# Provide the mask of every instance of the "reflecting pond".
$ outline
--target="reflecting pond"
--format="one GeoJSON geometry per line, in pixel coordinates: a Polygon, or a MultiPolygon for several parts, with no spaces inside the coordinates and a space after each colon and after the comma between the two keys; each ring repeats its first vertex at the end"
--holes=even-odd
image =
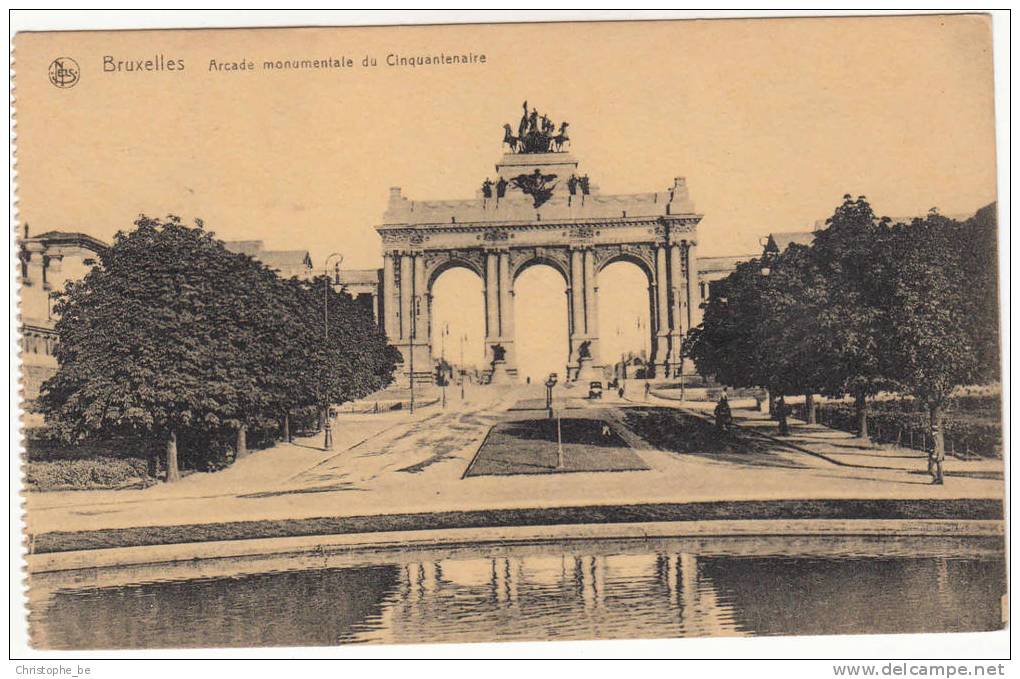
{"type": "Polygon", "coordinates": [[[1001,538],[934,538],[786,537],[567,541],[517,545],[492,544],[436,549],[317,552],[280,557],[211,560],[161,566],[92,569],[35,575],[29,593],[31,639],[35,647],[69,649],[171,647],[327,645],[370,642],[405,643],[567,639],[968,631],[992,630],[1002,627],[1000,603],[1006,587],[1001,538]]]}

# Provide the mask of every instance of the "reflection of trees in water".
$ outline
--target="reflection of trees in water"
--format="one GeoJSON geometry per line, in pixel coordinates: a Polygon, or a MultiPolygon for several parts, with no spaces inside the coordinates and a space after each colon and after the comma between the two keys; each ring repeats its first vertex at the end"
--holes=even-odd
{"type": "Polygon", "coordinates": [[[1000,625],[999,597],[1005,590],[1003,561],[996,559],[966,560],[938,558],[881,558],[811,559],[780,557],[758,558],[730,558],[704,557],[700,559],[704,575],[712,579],[721,597],[730,605],[741,626],[759,635],[976,631],[997,629],[1000,625]]]}
{"type": "Polygon", "coordinates": [[[379,617],[384,599],[396,589],[399,570],[394,566],[371,567],[270,573],[218,579],[149,583],[123,587],[57,592],[38,616],[33,615],[32,636],[34,645],[51,648],[100,649],[160,647],[206,647],[328,645],[353,639],[366,623],[379,617]]]}

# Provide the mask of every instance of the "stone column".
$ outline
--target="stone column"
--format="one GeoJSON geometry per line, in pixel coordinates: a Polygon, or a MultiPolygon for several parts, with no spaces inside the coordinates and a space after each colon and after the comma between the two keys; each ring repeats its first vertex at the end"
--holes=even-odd
{"type": "Polygon", "coordinates": [[[694,328],[701,324],[703,312],[700,306],[699,283],[699,270],[697,256],[697,242],[688,241],[686,249],[687,274],[686,278],[687,288],[687,310],[688,314],[687,323],[687,328],[694,328]]]}
{"type": "Polygon", "coordinates": [[[669,363],[669,326],[668,275],[666,249],[664,245],[656,245],[656,303],[657,311],[655,355],[656,371],[656,376],[663,376],[664,369],[669,363]]]}
{"type": "Polygon", "coordinates": [[[687,292],[682,273],[682,255],[680,243],[672,243],[669,247],[669,291],[671,300],[670,355],[670,371],[681,368],[682,358],[681,346],[682,336],[687,320],[683,311],[686,307],[686,296],[687,292]]]}
{"type": "Polygon", "coordinates": [[[514,303],[510,267],[509,252],[503,251],[498,254],[499,311],[499,333],[500,341],[506,350],[506,368],[509,375],[514,378],[517,374],[515,348],[514,311],[514,303]]]}
{"type": "Polygon", "coordinates": [[[414,327],[414,339],[418,342],[428,342],[429,322],[430,317],[429,306],[429,297],[426,284],[424,259],[423,255],[418,254],[413,257],[414,265],[414,312],[417,314],[414,327]]]}
{"type": "Polygon", "coordinates": [[[415,369],[419,381],[429,382],[433,381],[433,367],[431,351],[431,298],[427,285],[425,274],[425,263],[423,254],[415,254],[414,259],[414,310],[416,314],[414,330],[413,349],[416,353],[414,357],[415,369]]]}
{"type": "MultiPolygon", "coordinates": [[[[647,293],[648,297],[649,321],[647,330],[649,335],[649,354],[646,358],[649,365],[654,364],[658,357],[656,355],[658,326],[657,325],[657,288],[654,281],[650,281],[647,293]]],[[[648,370],[646,366],[645,372],[647,377],[648,370]]]]}
{"type": "Polygon", "coordinates": [[[394,255],[390,253],[384,254],[382,303],[384,319],[384,330],[388,340],[393,343],[400,339],[398,311],[399,307],[399,297],[396,288],[394,255]]]}
{"type": "MultiPolygon", "coordinates": [[[[413,273],[413,260],[410,254],[402,253],[400,261],[400,286],[399,290],[400,308],[400,315],[399,320],[401,340],[409,341],[411,334],[412,292],[414,274],[413,273]]],[[[409,358],[405,355],[405,361],[409,358]]]]}
{"type": "Polygon", "coordinates": [[[599,333],[598,316],[597,279],[594,266],[595,254],[594,249],[588,248],[583,251],[584,273],[585,284],[584,289],[585,308],[586,336],[590,341],[590,350],[593,361],[593,366],[597,367],[601,366],[599,350],[599,333]]]}
{"type": "Polygon", "coordinates": [[[493,357],[492,347],[499,342],[499,310],[498,257],[495,252],[486,252],[485,275],[484,285],[485,295],[486,336],[485,343],[485,362],[490,363],[493,357]]]}
{"type": "Polygon", "coordinates": [[[23,319],[47,319],[49,306],[48,291],[44,285],[45,277],[44,246],[40,243],[26,243],[25,248],[26,254],[25,277],[23,283],[24,287],[21,293],[21,314],[23,319]]]}
{"type": "MultiPolygon", "coordinates": [[[[584,285],[583,272],[582,251],[578,249],[571,249],[570,254],[570,267],[571,310],[572,318],[570,343],[571,341],[570,363],[572,368],[578,368],[578,349],[584,337],[586,329],[585,322],[584,285]]],[[[576,369],[573,376],[576,377],[576,369]]]]}

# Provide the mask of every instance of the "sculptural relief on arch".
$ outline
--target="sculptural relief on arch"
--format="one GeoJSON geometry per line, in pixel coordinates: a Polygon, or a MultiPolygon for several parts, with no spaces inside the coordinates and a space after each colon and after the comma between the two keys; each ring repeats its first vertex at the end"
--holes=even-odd
{"type": "Polygon", "coordinates": [[[549,265],[563,276],[567,293],[568,359],[563,373],[571,380],[600,379],[604,358],[600,355],[598,321],[599,272],[609,264],[623,260],[636,264],[647,276],[652,355],[655,376],[672,377],[684,370],[681,347],[683,333],[700,322],[697,258],[697,227],[701,219],[689,195],[685,179],[677,176],[666,189],[637,194],[603,194],[581,169],[579,160],[567,149],[566,122],[557,127],[549,118],[525,107],[517,138],[508,123],[504,128],[506,152],[495,165],[495,179],[485,178],[474,198],[458,200],[417,200],[404,195],[399,187],[390,188],[389,203],[377,230],[383,243],[383,322],[387,336],[404,357],[399,373],[403,381],[431,382],[434,351],[430,340],[432,285],[441,273],[454,266],[473,270],[483,280],[486,361],[490,366],[490,379],[514,381],[517,376],[514,283],[522,271],[535,264],[549,265]],[[501,370],[491,370],[496,346],[503,356],[501,370]]]}

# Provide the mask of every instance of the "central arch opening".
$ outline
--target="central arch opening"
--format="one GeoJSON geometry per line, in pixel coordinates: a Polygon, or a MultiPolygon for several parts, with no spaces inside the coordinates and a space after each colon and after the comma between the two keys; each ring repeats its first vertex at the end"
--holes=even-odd
{"type": "Polygon", "coordinates": [[[601,360],[609,367],[624,361],[629,367],[627,376],[634,376],[636,366],[646,364],[651,352],[651,338],[649,292],[649,279],[644,270],[633,262],[620,260],[609,264],[601,270],[598,276],[599,292],[599,333],[601,348],[601,360]]]}
{"type": "Polygon", "coordinates": [[[566,284],[562,275],[552,267],[543,263],[530,266],[518,275],[514,283],[515,333],[515,342],[519,380],[524,383],[529,377],[532,384],[542,384],[551,372],[557,373],[561,382],[565,379],[569,348],[567,317],[566,284]]]}
{"type": "Polygon", "coordinates": [[[442,272],[434,282],[431,289],[432,298],[431,341],[433,361],[436,365],[443,360],[453,371],[452,375],[455,379],[461,368],[466,370],[470,380],[482,373],[484,358],[484,336],[485,330],[483,286],[480,278],[474,271],[458,266],[442,272]]]}

